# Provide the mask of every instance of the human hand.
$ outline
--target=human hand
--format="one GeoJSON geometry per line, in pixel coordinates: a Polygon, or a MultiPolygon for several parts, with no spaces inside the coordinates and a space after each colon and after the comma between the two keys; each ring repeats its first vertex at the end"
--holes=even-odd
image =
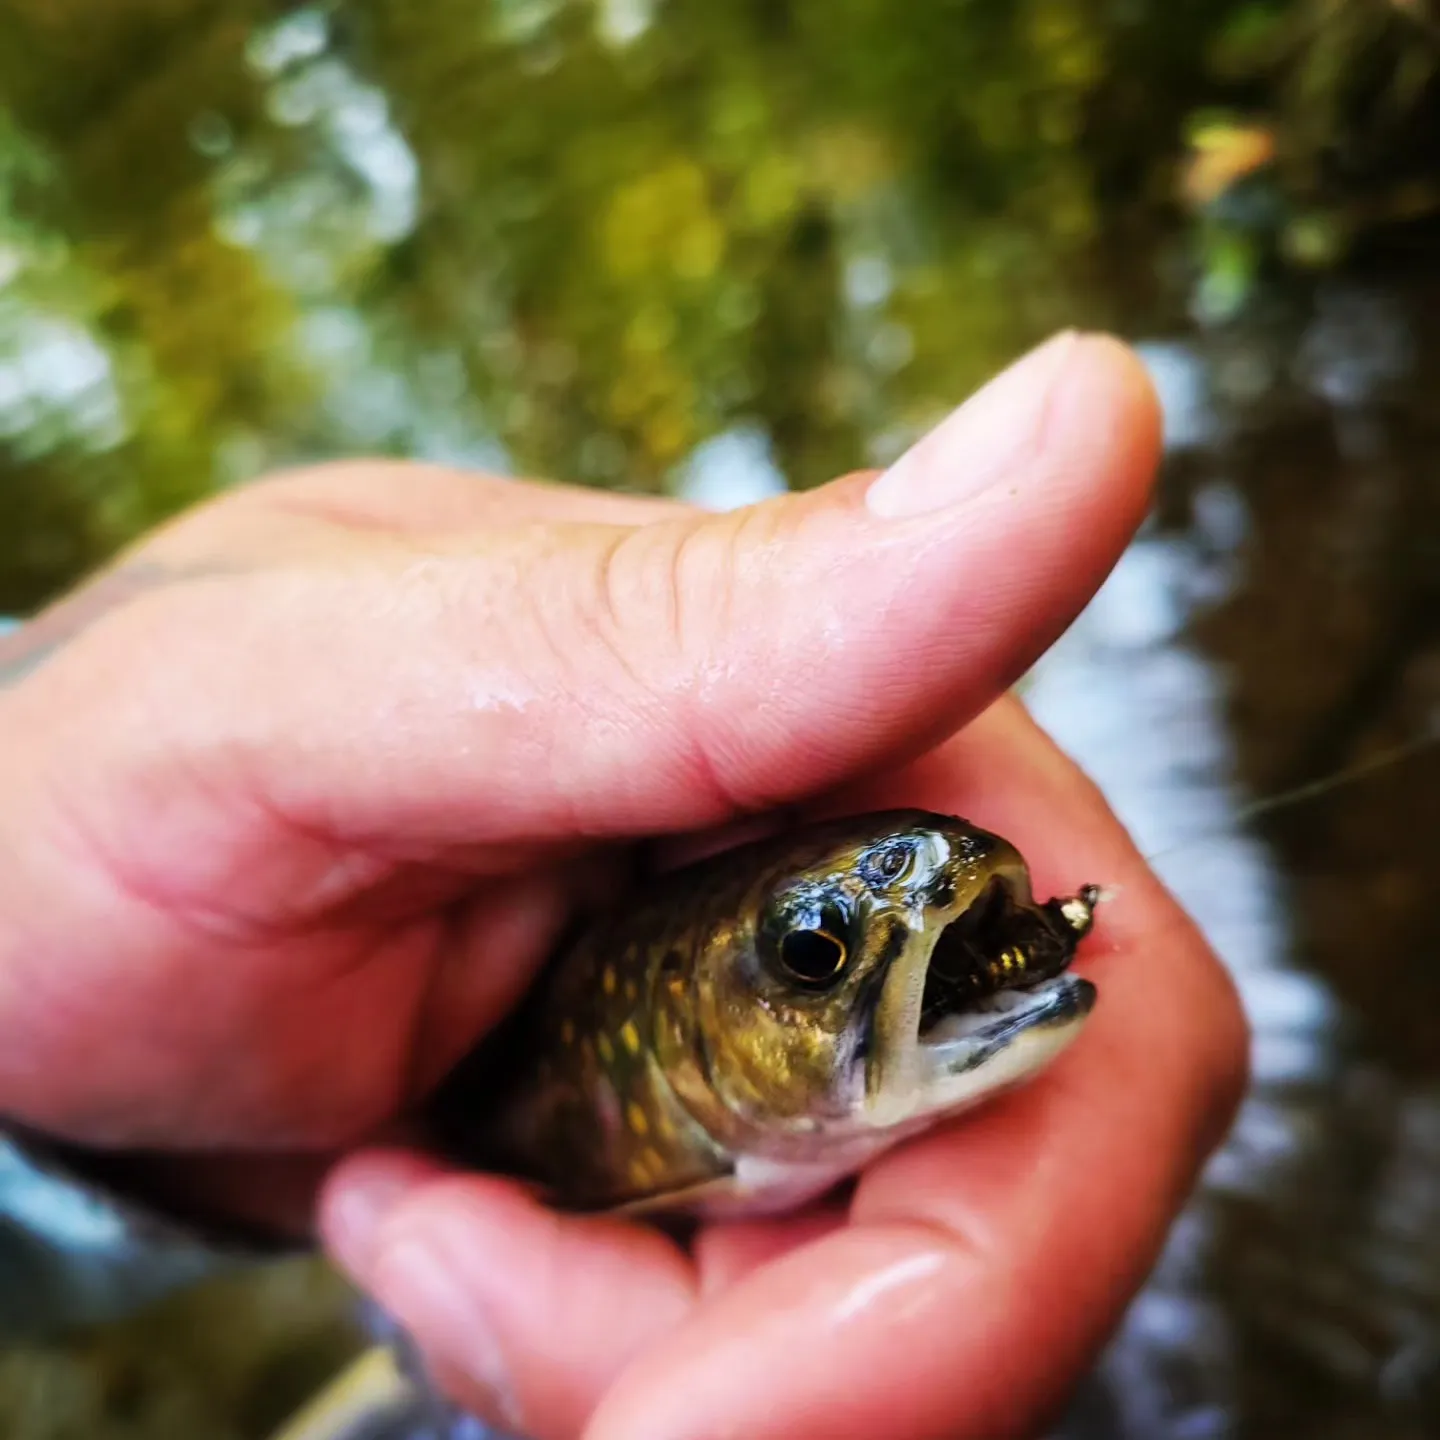
{"type": "Polygon", "coordinates": [[[1154,403],[1135,362],[1110,341],[1065,339],[1031,356],[943,426],[875,491],[865,476],[718,518],[657,502],[385,464],[332,467],[254,487],[180,520],[0,652],[20,664],[53,634],[66,643],[0,698],[0,1109],[40,1129],[91,1145],[143,1147],[178,1157],[168,1182],[251,1218],[305,1207],[314,1170],[345,1154],[327,1183],[322,1229],[334,1254],[415,1336],[460,1398],[537,1434],[674,1440],[723,1433],[989,1437],[1023,1430],[1061,1396],[1105,1336],[1235,1104],[1244,1038],[1232,991],[1197,933],[1140,861],[1097,795],[1002,693],[1085,603],[1142,516],[1157,447],[1154,403]],[[630,1224],[555,1217],[503,1180],[446,1174],[420,1157],[363,1145],[425,1092],[515,999],[575,906],[637,837],[690,832],[824,797],[829,806],[913,804],[960,813],[1017,841],[1046,891],[1096,879],[1121,888],[1087,947],[1102,997],[1086,1033],[1045,1077],[966,1122],[908,1145],[871,1167],[845,1210],[704,1230],[689,1252],[630,1224]]]}

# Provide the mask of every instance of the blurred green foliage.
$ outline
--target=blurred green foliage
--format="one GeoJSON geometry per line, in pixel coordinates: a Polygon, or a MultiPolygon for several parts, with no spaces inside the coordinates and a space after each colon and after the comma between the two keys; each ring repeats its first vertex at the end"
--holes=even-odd
{"type": "Polygon", "coordinates": [[[162,515],[279,462],[365,451],[417,455],[651,490],[669,486],[697,444],[740,424],[762,435],[784,480],[800,486],[888,456],[995,367],[1056,324],[1166,323],[1197,297],[1224,319],[1272,252],[1294,264],[1333,263],[1356,224],[1429,205],[1425,166],[1391,167],[1366,211],[1349,210],[1349,182],[1325,164],[1341,135],[1363,137],[1374,175],[1398,152],[1396,129],[1431,94],[1437,48],[1419,0],[1128,0],[459,0],[371,0],[298,6],[251,0],[0,0],[0,608],[29,608],[162,515]],[[1185,202],[1186,120],[1202,105],[1230,105],[1276,138],[1276,159],[1200,205],[1185,202]]]}
{"type": "Polygon", "coordinates": [[[347,1315],[349,1292],[333,1274],[315,1262],[288,1262],[254,1273],[235,1275],[175,1297],[123,1324],[10,1347],[0,1354],[0,1434],[11,1440],[266,1440],[353,1356],[360,1340],[347,1315]]]}

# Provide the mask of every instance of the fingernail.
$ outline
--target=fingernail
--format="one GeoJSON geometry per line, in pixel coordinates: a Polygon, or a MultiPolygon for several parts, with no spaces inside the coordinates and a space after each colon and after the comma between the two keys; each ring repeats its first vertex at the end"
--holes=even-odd
{"type": "Polygon", "coordinates": [[[461,1372],[467,1382],[465,1402],[470,1409],[484,1412],[484,1418],[518,1429],[523,1422],[502,1347],[477,1293],[464,1283],[465,1268],[451,1255],[439,1229],[434,1228],[425,1240],[407,1236],[386,1247],[376,1264],[376,1291],[386,1308],[406,1325],[423,1348],[442,1357],[445,1364],[461,1372]]]}
{"type": "Polygon", "coordinates": [[[905,518],[931,512],[976,495],[1004,476],[1033,447],[1053,395],[1079,337],[1075,331],[1064,331],[1037,347],[984,386],[919,441],[873,482],[865,497],[869,511],[885,518],[905,518]]]}
{"type": "Polygon", "coordinates": [[[324,1196],[323,1229],[327,1245],[346,1268],[361,1275],[369,1266],[382,1226],[406,1198],[439,1171],[434,1165],[414,1156],[377,1156],[352,1165],[324,1196]]]}

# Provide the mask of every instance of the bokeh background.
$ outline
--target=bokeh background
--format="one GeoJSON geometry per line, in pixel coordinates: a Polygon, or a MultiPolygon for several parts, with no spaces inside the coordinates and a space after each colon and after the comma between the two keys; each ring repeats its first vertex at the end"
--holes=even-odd
{"type": "MultiPolygon", "coordinates": [[[[1160,1267],[1063,1428],[1070,1440],[1250,1437],[1410,1440],[1440,1435],[1440,750],[1429,743],[1440,727],[1440,5],[1430,0],[343,0],[304,6],[245,0],[0,0],[0,612],[27,613],[158,519],[274,466],[365,451],[737,504],[891,458],[993,370],[1060,324],[1112,328],[1138,344],[1166,403],[1167,459],[1156,513],[1094,605],[1026,683],[1036,714],[1096,777],[1235,971],[1257,1030],[1252,1096],[1160,1267]],[[1344,781],[1261,818],[1247,807],[1279,791],[1338,774],[1344,781]]],[[[0,1435],[36,1440],[258,1440],[359,1344],[352,1297],[322,1265],[226,1277],[103,1325],[10,1324],[0,1354],[0,1435]]]]}

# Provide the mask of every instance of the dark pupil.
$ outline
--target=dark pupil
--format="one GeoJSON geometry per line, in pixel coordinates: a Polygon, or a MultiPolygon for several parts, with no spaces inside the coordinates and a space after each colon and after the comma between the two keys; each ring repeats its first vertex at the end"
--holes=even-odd
{"type": "Polygon", "coordinates": [[[780,952],[785,967],[798,979],[809,984],[818,984],[834,978],[844,966],[846,955],[845,947],[836,937],[824,931],[798,929],[788,932],[781,943],[780,952]]]}

